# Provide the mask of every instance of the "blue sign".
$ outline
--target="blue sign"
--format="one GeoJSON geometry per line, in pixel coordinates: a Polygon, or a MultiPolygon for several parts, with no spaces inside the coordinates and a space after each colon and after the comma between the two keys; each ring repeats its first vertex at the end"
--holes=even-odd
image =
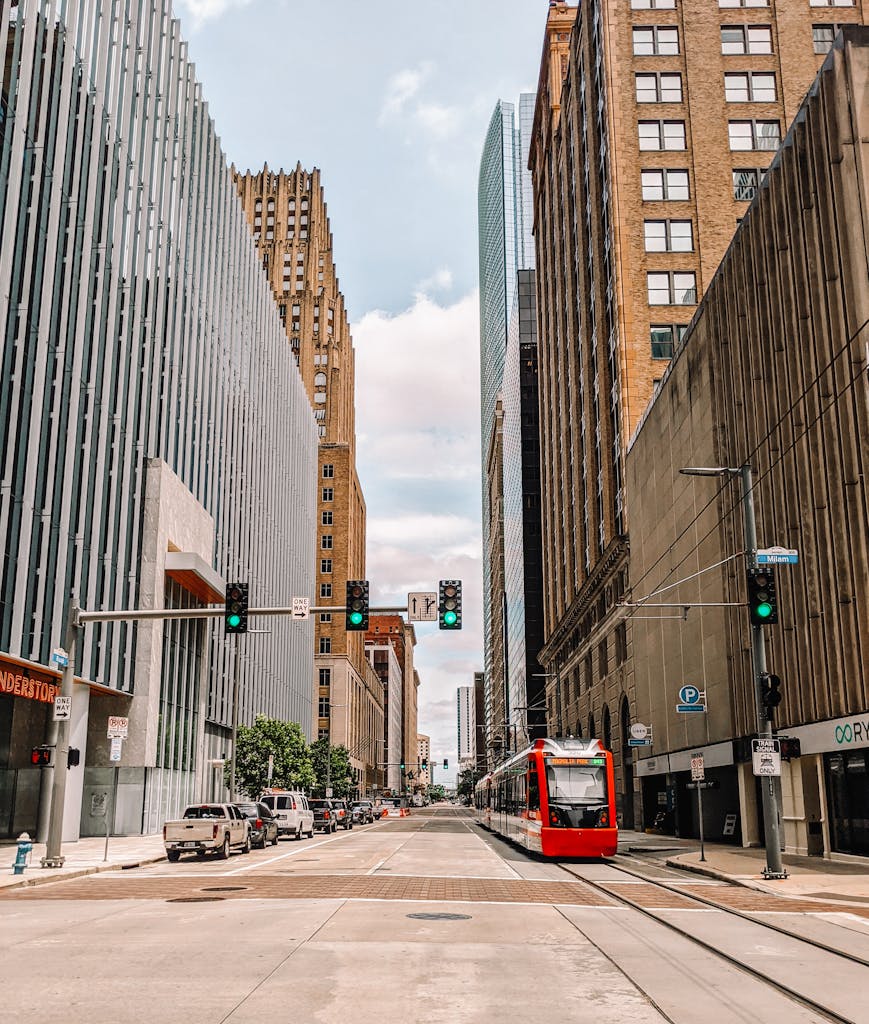
{"type": "Polygon", "coordinates": [[[697,687],[692,684],[687,684],[680,687],[676,709],[678,713],[702,713],[706,711],[705,700],[705,696],[697,687]]]}
{"type": "Polygon", "coordinates": [[[651,746],[652,742],[651,738],[637,739],[633,738],[629,738],[628,743],[629,747],[634,747],[651,746]]]}
{"type": "Polygon", "coordinates": [[[799,560],[798,550],[794,549],[787,549],[780,547],[773,547],[766,549],[758,549],[756,553],[756,562],[758,566],[762,565],[779,564],[798,564],[799,560]]]}

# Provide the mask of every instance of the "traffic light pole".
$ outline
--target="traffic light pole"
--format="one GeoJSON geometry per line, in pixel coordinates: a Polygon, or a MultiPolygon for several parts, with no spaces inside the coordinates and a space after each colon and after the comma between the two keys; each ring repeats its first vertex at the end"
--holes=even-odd
{"type": "MultiPolygon", "coordinates": [[[[789,877],[783,866],[781,851],[780,823],[778,795],[774,776],[766,776],[761,779],[762,804],[767,865],[763,872],[764,878],[781,879],[789,877]]],[[[763,701],[763,678],[767,672],[765,638],[762,626],[752,624],[752,663],[757,729],[760,738],[772,739],[772,724],[765,712],[763,701]]],[[[753,496],[753,482],[751,465],[747,464],[740,468],[744,522],[745,554],[747,566],[753,569],[757,542],[756,524],[753,496]]]]}
{"type": "Polygon", "coordinates": [[[230,771],[230,798],[233,804],[236,800],[236,781],[237,747],[238,716],[240,681],[240,635],[236,635],[234,644],[233,689],[231,731],[231,745],[232,749],[230,771]]]}

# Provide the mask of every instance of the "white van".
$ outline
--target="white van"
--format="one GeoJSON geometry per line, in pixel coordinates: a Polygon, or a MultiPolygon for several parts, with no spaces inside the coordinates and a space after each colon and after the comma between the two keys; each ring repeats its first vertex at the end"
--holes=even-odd
{"type": "Polygon", "coordinates": [[[288,834],[299,841],[304,834],[311,838],[314,833],[314,816],[306,796],[300,792],[271,789],[264,792],[259,800],[270,809],[277,822],[279,837],[288,834]]]}

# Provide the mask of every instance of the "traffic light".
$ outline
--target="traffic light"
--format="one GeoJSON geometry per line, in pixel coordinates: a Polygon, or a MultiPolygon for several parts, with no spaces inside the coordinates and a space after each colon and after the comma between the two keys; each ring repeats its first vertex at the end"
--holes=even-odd
{"type": "Polygon", "coordinates": [[[421,761],[421,770],[425,773],[428,769],[428,763],[426,758],[422,758],[421,761]]]}
{"type": "Polygon", "coordinates": [[[69,748],[68,753],[67,766],[68,768],[75,767],[80,765],[80,749],[76,748],[69,748]]]}
{"type": "Polygon", "coordinates": [[[778,622],[778,614],[775,577],[771,568],[757,568],[747,569],[748,599],[751,625],[774,624],[778,622]]]}
{"type": "Polygon", "coordinates": [[[369,584],[367,580],[346,581],[345,628],[348,631],[367,631],[369,624],[369,584]]]}
{"type": "Polygon", "coordinates": [[[403,773],[405,772],[405,763],[403,760],[400,764],[400,772],[403,773]]]}
{"type": "Polygon", "coordinates": [[[439,585],[439,599],[438,608],[440,629],[462,629],[462,584],[460,580],[440,580],[439,585]]]}
{"type": "Polygon", "coordinates": [[[795,737],[779,737],[780,745],[780,750],[782,759],[787,761],[801,757],[801,743],[799,738],[795,737]]]}
{"type": "Polygon", "coordinates": [[[765,674],[761,676],[761,700],[764,707],[767,721],[771,721],[776,707],[780,704],[783,698],[781,691],[781,680],[777,675],[771,674],[765,674]]]}
{"type": "Polygon", "coordinates": [[[248,585],[244,583],[232,583],[227,585],[225,595],[225,633],[230,634],[243,634],[247,632],[248,601],[248,585]]]}
{"type": "Polygon", "coordinates": [[[443,768],[444,770],[448,770],[448,759],[445,758],[443,761],[443,768]]]}
{"type": "Polygon", "coordinates": [[[47,746],[32,747],[31,756],[31,765],[39,767],[51,766],[51,748],[47,746]]]}

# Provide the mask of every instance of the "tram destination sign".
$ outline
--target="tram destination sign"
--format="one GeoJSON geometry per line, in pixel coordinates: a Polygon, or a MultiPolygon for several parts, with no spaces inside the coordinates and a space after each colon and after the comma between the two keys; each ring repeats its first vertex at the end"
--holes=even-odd
{"type": "Polygon", "coordinates": [[[585,765],[602,766],[606,764],[606,759],[601,757],[592,758],[576,757],[549,757],[545,759],[547,765],[553,765],[557,766],[564,765],[585,765]]]}

